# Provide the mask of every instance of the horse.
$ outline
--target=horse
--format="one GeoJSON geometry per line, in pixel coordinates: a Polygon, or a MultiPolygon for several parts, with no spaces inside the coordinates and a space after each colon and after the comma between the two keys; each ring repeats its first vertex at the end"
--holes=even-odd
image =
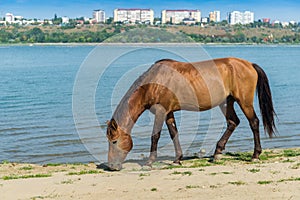
{"type": "Polygon", "coordinates": [[[146,110],[150,110],[155,115],[151,141],[150,155],[146,164],[150,166],[154,162],[157,157],[157,145],[164,122],[166,123],[170,136],[173,141],[175,150],[175,158],[174,162],[179,164],[183,156],[178,136],[178,131],[173,113],[180,110],[195,111],[204,111],[219,106],[227,122],[227,128],[222,136],[217,143],[213,157],[215,159],[219,159],[226,144],[235,129],[239,125],[240,121],[234,109],[234,103],[237,103],[246,117],[253,133],[254,143],[253,161],[258,161],[262,150],[260,142],[259,125],[259,120],[255,112],[253,104],[255,93],[257,91],[261,115],[265,132],[271,137],[275,134],[276,130],[274,119],[275,113],[272,100],[272,96],[267,75],[261,67],[256,64],[243,59],[232,57],[228,57],[196,62],[181,62],[170,59],[164,59],[157,61],[133,83],[118,105],[111,119],[107,123],[107,127],[106,136],[109,144],[108,159],[108,168],[111,170],[121,170],[123,162],[133,146],[131,135],[131,130],[141,114],[146,110]]]}

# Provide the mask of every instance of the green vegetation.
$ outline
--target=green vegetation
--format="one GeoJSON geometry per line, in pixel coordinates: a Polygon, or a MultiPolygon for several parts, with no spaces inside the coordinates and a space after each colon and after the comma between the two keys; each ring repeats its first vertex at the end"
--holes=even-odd
{"type": "Polygon", "coordinates": [[[274,181],[258,181],[257,184],[264,185],[265,184],[269,184],[273,182],[274,181]]]}
{"type": "Polygon", "coordinates": [[[282,179],[277,182],[281,182],[294,181],[300,181],[300,177],[296,177],[298,178],[294,178],[282,179]]]}
{"type": "Polygon", "coordinates": [[[41,178],[50,177],[53,175],[49,174],[35,174],[33,175],[19,175],[21,176],[17,175],[11,175],[2,177],[3,180],[8,180],[17,179],[21,179],[36,178],[41,178]]]}
{"type": "Polygon", "coordinates": [[[21,170],[32,170],[33,168],[33,167],[29,165],[30,166],[26,166],[19,169],[21,170]]]}
{"type": "Polygon", "coordinates": [[[157,191],[157,188],[151,188],[151,191],[157,191]]]}
{"type": "Polygon", "coordinates": [[[62,183],[60,184],[73,184],[75,182],[73,180],[69,179],[65,181],[60,182],[62,183]]]}
{"type": "Polygon", "coordinates": [[[238,185],[238,186],[243,185],[247,184],[246,183],[242,181],[235,181],[233,182],[229,182],[229,184],[238,185]]]}
{"type": "Polygon", "coordinates": [[[85,24],[79,26],[72,22],[66,25],[57,25],[61,23],[61,18],[54,18],[54,25],[46,24],[42,26],[33,25],[29,26],[12,25],[6,26],[0,26],[0,44],[45,43],[99,43],[103,42],[138,43],[183,43],[197,42],[202,43],[222,43],[227,44],[231,43],[260,44],[276,44],[280,43],[295,44],[300,44],[300,27],[291,25],[287,27],[277,26],[272,26],[258,22],[248,25],[237,25],[231,26],[226,23],[214,23],[206,25],[203,27],[196,25],[192,26],[182,25],[167,25],[157,26],[137,24],[94,24],[96,25],[85,24]]]}
{"type": "Polygon", "coordinates": [[[102,171],[96,170],[81,170],[83,171],[75,172],[69,172],[68,175],[78,175],[91,174],[95,174],[104,173],[102,171]]]}
{"type": "Polygon", "coordinates": [[[247,170],[252,173],[255,173],[260,172],[260,169],[256,169],[255,168],[247,170]]]}
{"type": "Polygon", "coordinates": [[[186,189],[190,189],[199,188],[201,186],[195,185],[188,185],[187,184],[186,189]]]}
{"type": "Polygon", "coordinates": [[[140,172],[139,177],[150,176],[150,174],[148,173],[141,173],[140,172]]]}
{"type": "Polygon", "coordinates": [[[179,174],[184,176],[185,175],[191,176],[192,174],[192,172],[191,171],[187,171],[183,172],[174,171],[174,172],[170,174],[174,175],[178,175],[179,174]]]}

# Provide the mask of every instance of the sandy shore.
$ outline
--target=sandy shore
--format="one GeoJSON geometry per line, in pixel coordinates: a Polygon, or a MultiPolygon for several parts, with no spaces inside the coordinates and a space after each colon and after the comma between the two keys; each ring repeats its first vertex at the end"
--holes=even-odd
{"type": "Polygon", "coordinates": [[[5,162],[0,165],[0,200],[27,199],[98,199],[200,199],[285,199],[289,200],[294,199],[300,199],[300,148],[295,149],[275,150],[265,150],[261,157],[261,161],[257,163],[253,163],[249,161],[251,157],[251,153],[238,153],[225,155],[223,159],[216,163],[211,163],[208,158],[199,159],[195,158],[186,159],[182,162],[182,166],[173,166],[170,161],[160,161],[155,163],[152,169],[142,167],[138,162],[133,161],[127,162],[123,165],[124,169],[119,172],[112,172],[106,171],[104,165],[97,166],[95,163],[85,164],[50,164],[42,166],[31,164],[10,163],[5,162]]]}

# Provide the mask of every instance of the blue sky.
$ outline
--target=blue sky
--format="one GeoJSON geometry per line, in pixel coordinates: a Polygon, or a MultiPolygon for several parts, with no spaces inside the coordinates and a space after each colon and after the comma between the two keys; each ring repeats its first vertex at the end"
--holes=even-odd
{"type": "Polygon", "coordinates": [[[67,16],[71,18],[80,17],[82,16],[91,17],[94,9],[102,9],[106,11],[107,16],[113,16],[113,8],[153,8],[156,17],[160,16],[161,10],[166,9],[199,9],[202,13],[202,17],[208,16],[209,11],[220,10],[222,19],[226,19],[226,13],[234,10],[238,10],[242,11],[249,10],[255,13],[255,19],[257,20],[263,18],[270,18],[273,20],[277,19],[283,21],[289,21],[291,20],[300,21],[300,0],[255,0],[248,1],[238,0],[240,1],[232,0],[199,0],[179,1],[165,0],[167,1],[155,0],[147,1],[129,0],[125,1],[115,0],[111,1],[107,0],[31,0],[0,0],[0,16],[4,16],[8,11],[16,15],[20,15],[26,18],[38,18],[42,19],[47,18],[53,18],[54,14],[61,16],[67,16]]]}

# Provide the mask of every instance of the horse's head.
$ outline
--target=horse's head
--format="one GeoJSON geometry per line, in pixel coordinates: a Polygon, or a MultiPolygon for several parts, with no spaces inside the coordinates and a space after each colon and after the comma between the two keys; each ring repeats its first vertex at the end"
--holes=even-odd
{"type": "Polygon", "coordinates": [[[123,161],[124,161],[128,153],[132,148],[133,145],[131,137],[128,133],[126,133],[118,126],[117,122],[113,119],[112,119],[106,124],[108,125],[107,130],[107,136],[109,144],[108,161],[108,167],[112,170],[121,170],[123,161]]]}

